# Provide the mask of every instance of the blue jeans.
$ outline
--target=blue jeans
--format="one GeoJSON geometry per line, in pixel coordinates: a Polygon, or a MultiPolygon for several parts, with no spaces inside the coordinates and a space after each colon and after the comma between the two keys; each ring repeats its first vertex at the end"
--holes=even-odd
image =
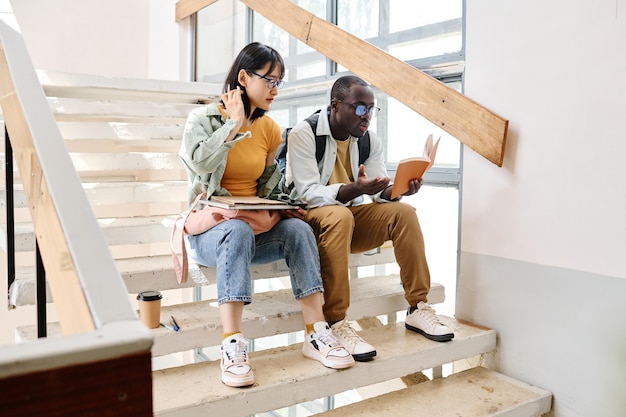
{"type": "Polygon", "coordinates": [[[317,292],[322,292],[323,288],[320,271],[319,256],[315,239],[311,227],[304,221],[292,217],[280,221],[269,231],[255,236],[251,228],[246,222],[235,219],[224,221],[206,232],[198,235],[188,236],[190,255],[198,264],[216,267],[218,305],[228,302],[237,302],[252,303],[252,287],[250,271],[250,264],[265,264],[284,258],[288,266],[293,294],[297,300],[317,292]]]}

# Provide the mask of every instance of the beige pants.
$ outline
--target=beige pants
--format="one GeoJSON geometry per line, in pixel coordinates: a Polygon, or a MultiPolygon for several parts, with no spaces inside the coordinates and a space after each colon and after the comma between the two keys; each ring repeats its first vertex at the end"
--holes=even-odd
{"type": "Polygon", "coordinates": [[[320,257],[325,303],[323,308],[326,321],[336,321],[345,319],[350,302],[349,266],[349,254],[367,251],[378,247],[388,240],[392,240],[396,260],[400,268],[400,276],[407,301],[412,307],[421,301],[427,302],[427,295],[430,288],[430,275],[425,255],[423,236],[415,210],[412,206],[399,202],[373,203],[353,207],[335,206],[326,206],[308,210],[306,220],[312,227],[317,239],[320,257]]]}

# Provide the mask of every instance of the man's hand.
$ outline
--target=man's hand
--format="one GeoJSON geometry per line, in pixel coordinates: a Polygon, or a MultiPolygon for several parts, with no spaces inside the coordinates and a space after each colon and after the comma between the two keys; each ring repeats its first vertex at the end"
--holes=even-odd
{"type": "Polygon", "coordinates": [[[341,186],[337,195],[337,200],[343,203],[347,203],[353,199],[364,194],[373,195],[378,193],[383,190],[390,184],[390,177],[377,177],[370,180],[366,174],[364,165],[360,165],[357,180],[353,183],[341,186]]]}
{"type": "MultiPolygon", "coordinates": [[[[409,190],[401,196],[409,196],[414,194],[418,192],[421,187],[423,183],[423,179],[412,179],[409,183],[409,190]]],[[[392,185],[389,185],[380,195],[381,198],[389,201],[393,201],[392,196],[391,198],[392,192],[392,185]]]]}
{"type": "Polygon", "coordinates": [[[405,196],[409,196],[414,194],[418,192],[421,187],[423,183],[423,179],[412,179],[409,183],[409,190],[403,194],[405,196]]]}
{"type": "Polygon", "coordinates": [[[369,179],[365,172],[365,168],[364,165],[360,165],[359,168],[358,177],[356,183],[361,191],[359,195],[364,194],[372,195],[377,193],[381,191],[390,184],[390,177],[378,177],[371,179],[369,179]]]}

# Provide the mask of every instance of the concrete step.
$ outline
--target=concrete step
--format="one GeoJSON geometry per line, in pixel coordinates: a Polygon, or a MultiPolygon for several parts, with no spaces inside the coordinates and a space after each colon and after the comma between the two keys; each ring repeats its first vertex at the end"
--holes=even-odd
{"type": "Polygon", "coordinates": [[[68,98],[48,97],[48,103],[57,121],[70,121],[93,122],[103,121],[112,122],[122,122],[171,123],[184,123],[188,114],[195,108],[199,106],[198,104],[176,103],[161,103],[121,100],[68,98]]]}
{"type": "Polygon", "coordinates": [[[551,407],[552,393],[513,379],[482,367],[475,367],[446,377],[425,382],[315,415],[322,417],[379,417],[383,416],[406,417],[422,416],[451,417],[467,416],[472,417],[538,417],[550,411],[551,407]]]}
{"type": "Polygon", "coordinates": [[[91,122],[87,123],[81,122],[66,122],[60,121],[57,122],[62,136],[66,142],[79,139],[92,140],[98,139],[111,140],[175,140],[180,141],[183,135],[184,125],[180,123],[145,123],[91,122]]]}
{"type": "Polygon", "coordinates": [[[301,351],[301,343],[251,353],[250,358],[255,374],[256,381],[253,386],[243,389],[228,387],[222,384],[220,378],[219,361],[208,361],[153,372],[154,414],[158,416],[181,416],[213,415],[222,417],[251,415],[323,397],[396,378],[490,351],[496,346],[496,331],[444,317],[439,318],[455,331],[454,341],[440,343],[431,341],[416,333],[406,330],[403,323],[394,323],[361,331],[360,335],[377,349],[377,357],[370,362],[358,363],[351,368],[339,371],[326,368],[317,362],[303,357],[301,351]]]}
{"type": "MultiPolygon", "coordinates": [[[[180,201],[187,202],[187,181],[158,181],[154,182],[116,182],[112,183],[98,182],[83,182],[82,185],[86,195],[92,207],[108,205],[123,205],[137,203],[170,203],[173,201],[180,201]]],[[[14,209],[28,208],[28,202],[22,184],[14,184],[14,209]]],[[[5,208],[5,198],[0,198],[0,207],[5,208]]],[[[0,188],[0,193],[5,194],[5,188],[3,184],[0,188]]]]}
{"type": "MultiPolygon", "coordinates": [[[[187,181],[187,175],[178,156],[174,153],[154,153],[130,153],[70,154],[75,169],[82,182],[92,182],[157,181],[187,181]]],[[[14,166],[14,179],[15,183],[21,182],[21,176],[17,166],[14,166]]],[[[4,163],[4,154],[0,154],[0,163],[4,163]]]]}
{"type": "MultiPolygon", "coordinates": [[[[169,254],[152,256],[142,256],[116,259],[116,263],[124,281],[129,293],[134,294],[148,290],[167,290],[192,287],[200,285],[215,284],[215,269],[210,267],[199,267],[195,264],[190,266],[190,277],[187,284],[181,285],[177,282],[169,249],[168,242],[165,249],[169,254]]],[[[9,305],[13,307],[36,304],[36,290],[34,256],[30,256],[28,260],[30,263],[16,268],[16,279],[9,291],[9,305]]],[[[396,262],[391,245],[385,245],[377,250],[365,253],[350,254],[350,268],[380,265],[396,262]]],[[[251,275],[253,279],[262,279],[289,275],[286,261],[282,260],[271,264],[251,265],[251,275]]],[[[47,302],[54,302],[51,293],[48,289],[47,294],[47,302]]]]}
{"type": "MultiPolygon", "coordinates": [[[[98,219],[100,225],[106,240],[110,246],[123,245],[139,245],[148,243],[163,242],[169,242],[171,232],[171,228],[177,216],[171,216],[152,216],[129,218],[120,218],[98,219]]],[[[21,223],[15,225],[15,252],[27,252],[34,251],[35,245],[34,227],[32,223],[21,223]]],[[[5,243],[2,243],[2,249],[6,251],[5,243]]],[[[6,233],[5,226],[1,230],[6,233]]]]}
{"type": "MultiPolygon", "coordinates": [[[[96,217],[100,219],[107,218],[157,216],[171,215],[173,213],[179,213],[187,209],[187,181],[125,182],[83,182],[83,188],[96,217]]],[[[27,200],[21,184],[14,184],[14,215],[15,223],[31,223],[31,218],[27,200]]],[[[0,198],[0,207],[3,211],[3,216],[6,208],[4,198],[0,198]]],[[[6,194],[3,185],[0,189],[1,196],[6,194]]],[[[7,219],[4,215],[1,219],[7,219]]]]}
{"type": "Polygon", "coordinates": [[[50,97],[97,98],[104,98],[122,100],[149,101],[158,103],[169,102],[189,103],[193,104],[202,101],[213,101],[218,99],[223,85],[198,82],[188,82],[167,80],[114,77],[86,74],[68,73],[44,70],[37,70],[37,75],[46,95],[50,97]]]}
{"type": "MultiPolygon", "coordinates": [[[[161,308],[161,322],[168,323],[170,316],[174,316],[181,329],[178,333],[162,327],[152,330],[155,336],[155,343],[152,349],[152,356],[159,356],[199,348],[220,345],[223,331],[216,300],[207,300],[198,302],[166,306],[161,308]]],[[[287,333],[302,331],[304,326],[298,303],[294,299],[291,289],[262,292],[254,294],[252,303],[245,308],[242,323],[242,330],[247,337],[253,339],[287,333]]],[[[351,281],[352,299],[348,319],[355,320],[403,311],[407,305],[398,275],[390,275],[355,279],[351,281]]],[[[37,325],[18,327],[16,338],[19,342],[36,340],[37,336],[37,325]]],[[[428,296],[431,304],[444,302],[445,292],[443,286],[436,284],[432,286],[428,296]]],[[[58,322],[48,323],[48,337],[53,337],[62,333],[58,322]]]]}
{"type": "Polygon", "coordinates": [[[132,152],[149,153],[170,153],[177,154],[180,148],[180,140],[176,139],[146,139],[142,138],[138,139],[126,139],[114,138],[110,139],[100,138],[78,138],[70,140],[66,140],[65,143],[69,153],[128,153],[132,152]]]}

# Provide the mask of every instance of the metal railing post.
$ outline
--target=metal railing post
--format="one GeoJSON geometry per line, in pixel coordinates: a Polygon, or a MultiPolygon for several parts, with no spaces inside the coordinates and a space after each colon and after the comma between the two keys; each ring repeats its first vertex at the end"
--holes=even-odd
{"type": "Polygon", "coordinates": [[[8,131],[5,124],[4,128],[5,146],[5,188],[6,201],[7,254],[7,268],[8,284],[7,289],[8,291],[15,280],[15,248],[14,205],[13,172],[13,153],[8,131]]]}
{"type": "Polygon", "coordinates": [[[38,243],[36,240],[36,279],[37,301],[37,326],[38,338],[43,338],[47,337],[47,311],[46,288],[46,275],[38,243]]]}
{"type": "MultiPolygon", "coordinates": [[[[5,124],[4,132],[5,138],[5,173],[6,215],[7,219],[6,223],[7,231],[7,260],[8,292],[15,280],[15,227],[14,188],[13,165],[13,153],[8,132],[5,124]]],[[[38,337],[47,337],[46,285],[45,271],[38,244],[36,242],[36,280],[38,337]]]]}

